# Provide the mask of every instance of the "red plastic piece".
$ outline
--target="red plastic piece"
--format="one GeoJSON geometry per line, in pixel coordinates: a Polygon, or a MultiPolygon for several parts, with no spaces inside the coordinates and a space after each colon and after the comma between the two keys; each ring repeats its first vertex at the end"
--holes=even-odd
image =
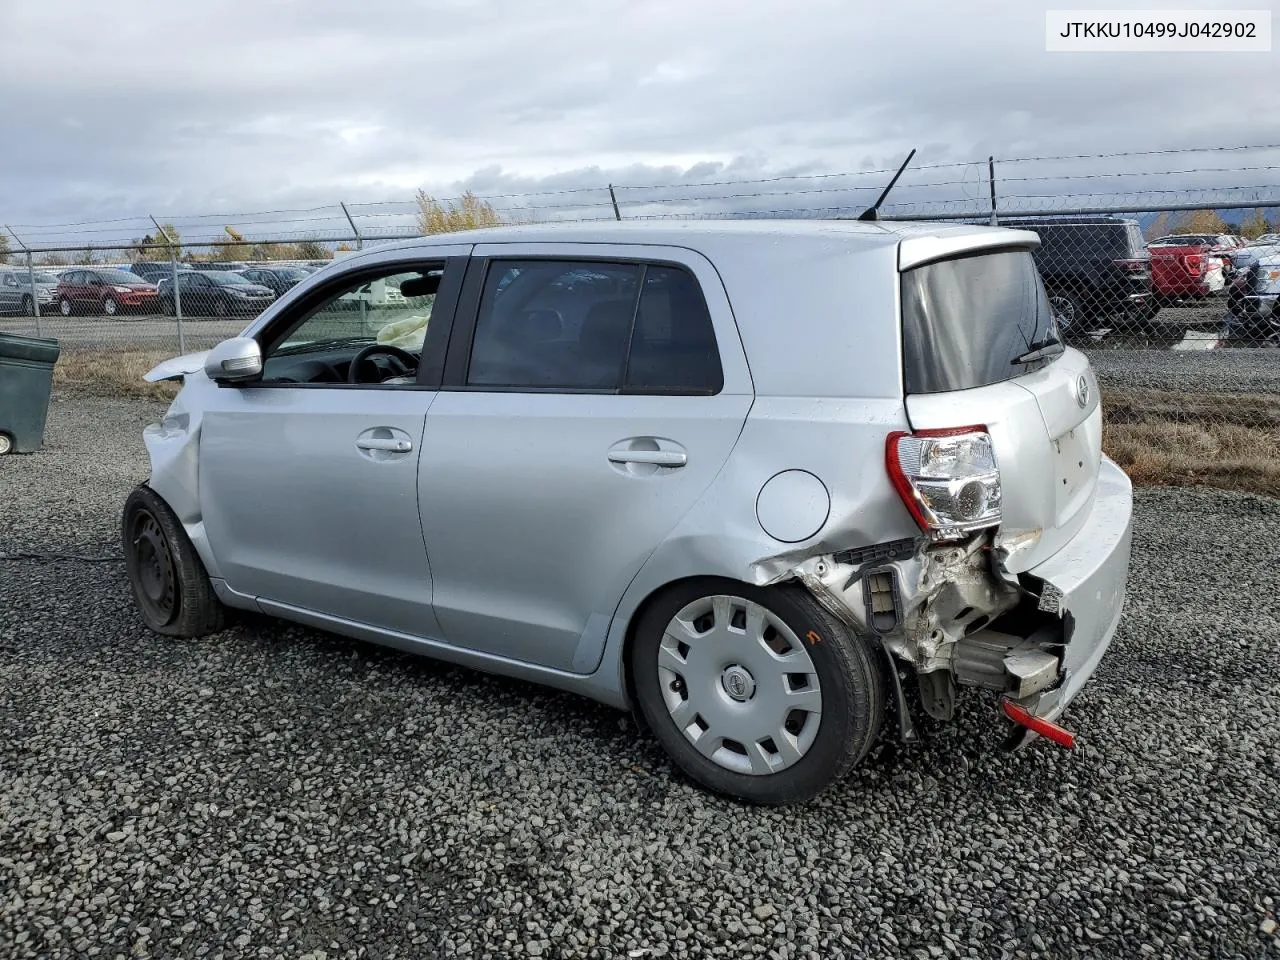
{"type": "Polygon", "coordinates": [[[1074,748],[1075,740],[1074,734],[1049,720],[1034,715],[1007,698],[1002,698],[1001,704],[1005,714],[1015,723],[1028,729],[1068,749],[1074,748]]]}

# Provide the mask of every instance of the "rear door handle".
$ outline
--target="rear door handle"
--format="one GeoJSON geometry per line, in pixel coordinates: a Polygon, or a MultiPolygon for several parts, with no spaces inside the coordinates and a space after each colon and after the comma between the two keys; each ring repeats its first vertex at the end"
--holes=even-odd
{"type": "Polygon", "coordinates": [[[406,439],[375,437],[363,437],[357,438],[356,445],[361,449],[372,451],[382,451],[402,453],[409,452],[414,448],[411,441],[406,439]]]}
{"type": "Polygon", "coordinates": [[[681,467],[687,464],[687,455],[684,451],[668,450],[628,449],[618,450],[609,451],[609,461],[616,463],[625,463],[648,464],[666,467],[681,467]]]}

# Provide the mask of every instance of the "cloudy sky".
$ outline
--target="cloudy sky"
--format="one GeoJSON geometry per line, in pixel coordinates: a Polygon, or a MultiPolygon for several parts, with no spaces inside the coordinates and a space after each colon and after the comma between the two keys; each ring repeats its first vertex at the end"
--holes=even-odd
{"type": "MultiPolygon", "coordinates": [[[[127,0],[108,5],[43,0],[0,4],[0,83],[5,91],[0,150],[0,223],[35,225],[155,214],[161,216],[303,208],[333,203],[408,200],[418,186],[448,197],[468,187],[485,196],[618,184],[690,183],[884,169],[917,146],[915,185],[934,183],[956,201],[982,194],[984,168],[929,166],[996,157],[1030,157],[1265,143],[1279,141],[1278,54],[1065,54],[1044,52],[1045,8],[1065,3],[895,0],[735,0],[560,0],[227,0],[217,3],[127,0]]],[[[1275,185],[1279,153],[1132,160],[1133,170],[1256,166],[1231,183],[1275,185]]],[[[862,193],[814,193],[802,202],[852,203],[885,177],[786,182],[788,186],[864,186],[862,193]]],[[[1002,173],[1067,172],[1066,166],[1009,165],[1002,173]]],[[[1217,183],[1208,173],[1185,183],[1217,183]]],[[[624,203],[647,196],[623,190],[624,203]]]]}

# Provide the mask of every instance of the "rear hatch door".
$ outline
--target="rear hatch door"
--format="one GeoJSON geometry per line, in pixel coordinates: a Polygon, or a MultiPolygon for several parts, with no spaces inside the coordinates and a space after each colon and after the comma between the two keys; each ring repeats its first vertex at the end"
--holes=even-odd
{"type": "Polygon", "coordinates": [[[1101,455],[1101,415],[1096,378],[1085,355],[1062,345],[1030,249],[995,249],[910,267],[901,274],[905,404],[912,430],[934,430],[983,425],[991,436],[1001,477],[1002,539],[1017,545],[1006,565],[1013,572],[1026,570],[1057,552],[1083,525],[1095,491],[1101,455]]]}

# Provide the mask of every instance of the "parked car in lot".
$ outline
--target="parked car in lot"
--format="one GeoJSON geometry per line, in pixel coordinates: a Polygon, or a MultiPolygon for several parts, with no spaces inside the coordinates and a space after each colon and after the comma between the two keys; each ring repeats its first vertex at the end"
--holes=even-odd
{"type": "Polygon", "coordinates": [[[1175,234],[1151,240],[1147,246],[1175,246],[1180,243],[1204,246],[1209,257],[1218,259],[1221,263],[1224,280],[1229,282],[1234,269],[1233,255],[1242,245],[1242,241],[1237,237],[1226,234],[1175,234]]]}
{"type": "Polygon", "coordinates": [[[130,271],[117,268],[70,269],[60,275],[55,294],[59,311],[65,317],[81,312],[88,312],[114,316],[127,311],[145,311],[155,308],[158,288],[130,271]]]}
{"type": "Polygon", "coordinates": [[[1228,311],[1223,338],[1230,345],[1255,345],[1271,347],[1280,347],[1280,242],[1240,271],[1228,291],[1228,311]]]}
{"type": "Polygon", "coordinates": [[[239,262],[213,261],[192,261],[187,265],[192,269],[200,271],[210,271],[215,272],[238,271],[246,268],[247,264],[239,262]]]}
{"type": "Polygon", "coordinates": [[[311,271],[300,267],[284,266],[254,266],[237,271],[243,276],[252,282],[270,288],[277,296],[282,294],[310,275],[311,271]]]}
{"type": "Polygon", "coordinates": [[[1167,304],[1180,300],[1200,300],[1221,293],[1225,286],[1222,258],[1211,252],[1214,248],[1206,238],[1195,236],[1171,236],[1149,243],[1153,290],[1159,302],[1167,304]]]}
{"type": "Polygon", "coordinates": [[[1280,234],[1268,234],[1251,241],[1234,251],[1232,255],[1234,273],[1238,273],[1250,266],[1261,258],[1280,250],[1280,234]]]}
{"type": "MultiPolygon", "coordinates": [[[[257,314],[276,299],[276,295],[270,288],[254,283],[234,271],[191,271],[179,273],[178,280],[183,315],[200,315],[220,317],[235,315],[257,314]]],[[[177,311],[171,282],[161,287],[160,308],[167,315],[172,315],[177,311]]]]}
{"type": "Polygon", "coordinates": [[[0,314],[20,314],[34,317],[37,303],[42,314],[50,312],[56,301],[57,275],[42,269],[34,271],[34,291],[32,285],[32,279],[27,270],[0,267],[0,314]]]}
{"type": "Polygon", "coordinates": [[[229,608],[252,610],[585,694],[637,713],[683,771],[706,787],[759,803],[811,797],[859,761],[882,734],[914,740],[921,715],[950,720],[959,688],[980,688],[1012,723],[1010,747],[1042,735],[1070,744],[1072,735],[1054,722],[1100,663],[1121,614],[1130,546],[1131,490],[1126,476],[1102,454],[1098,385],[1085,355],[1062,344],[1033,256],[1034,233],[965,225],[743,221],[515,227],[429,237],[359,252],[283,297],[236,338],[156,367],[146,379],[186,381],[163,421],[144,432],[153,471],[126,503],[121,528],[133,594],[144,622],[164,635],[195,636],[219,629],[229,608]],[[380,280],[398,289],[398,300],[345,301],[380,280]]]}
{"type": "MultiPolygon", "coordinates": [[[[160,280],[173,277],[173,267],[169,262],[147,261],[138,261],[131,265],[130,270],[144,280],[158,285],[160,280]]],[[[182,264],[178,264],[179,272],[189,268],[182,264]]]]}
{"type": "Polygon", "coordinates": [[[1042,243],[1033,256],[1045,283],[1050,302],[1065,334],[1077,334],[1113,321],[1140,325],[1154,317],[1160,307],[1152,296],[1150,259],[1136,221],[1110,217],[1081,217],[1077,218],[1015,218],[1004,222],[1011,227],[1035,231],[1042,243]]]}

